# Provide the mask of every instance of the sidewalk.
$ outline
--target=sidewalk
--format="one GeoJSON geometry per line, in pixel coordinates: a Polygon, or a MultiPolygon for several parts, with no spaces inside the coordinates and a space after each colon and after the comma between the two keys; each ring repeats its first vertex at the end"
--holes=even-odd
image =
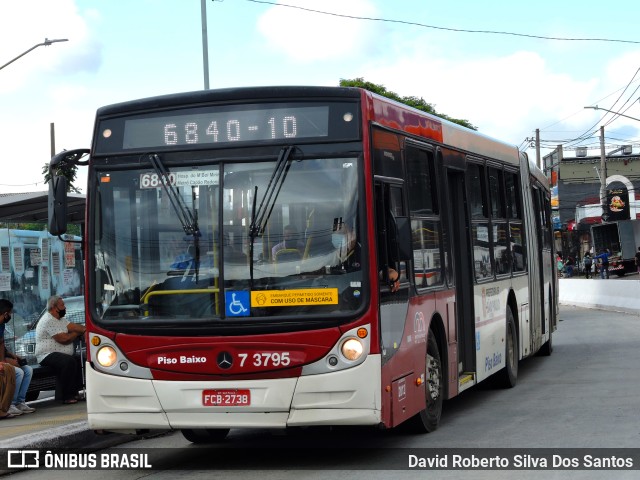
{"type": "Polygon", "coordinates": [[[41,448],[68,448],[85,447],[105,443],[112,445],[136,439],[135,436],[118,434],[98,435],[89,429],[87,423],[86,402],[82,401],[71,405],[63,405],[50,397],[45,399],[29,402],[30,406],[36,408],[36,412],[22,415],[8,419],[0,420],[0,448],[22,449],[41,448]]]}

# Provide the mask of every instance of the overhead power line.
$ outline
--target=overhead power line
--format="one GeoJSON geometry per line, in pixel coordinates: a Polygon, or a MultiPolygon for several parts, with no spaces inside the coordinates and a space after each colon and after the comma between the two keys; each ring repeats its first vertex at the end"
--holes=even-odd
{"type": "Polygon", "coordinates": [[[281,7],[291,8],[324,15],[360,20],[394,23],[433,29],[462,33],[488,34],[497,35],[506,35],[546,40],[567,41],[609,42],[636,44],[640,44],[640,41],[618,39],[598,38],[579,38],[557,37],[511,32],[486,30],[462,29],[438,26],[409,21],[352,15],[323,11],[315,9],[263,0],[245,0],[253,3],[266,4],[281,7]]]}

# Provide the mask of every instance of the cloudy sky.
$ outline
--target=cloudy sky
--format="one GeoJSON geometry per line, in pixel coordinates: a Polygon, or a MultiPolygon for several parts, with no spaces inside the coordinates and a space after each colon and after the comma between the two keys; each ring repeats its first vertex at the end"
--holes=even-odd
{"type": "MultiPolygon", "coordinates": [[[[609,6],[595,0],[518,2],[464,0],[441,2],[421,0],[300,0],[268,1],[246,0],[206,0],[210,88],[262,85],[337,85],[340,79],[361,77],[404,96],[419,96],[447,115],[468,120],[482,132],[526,149],[539,128],[544,154],[553,146],[563,143],[570,157],[577,137],[586,136],[585,145],[598,147],[597,128],[604,124],[608,150],[623,144],[635,144],[634,153],[640,153],[640,121],[583,108],[596,105],[640,119],[640,38],[634,24],[640,13],[638,0],[620,0],[609,6]]],[[[45,190],[41,170],[51,155],[50,124],[55,124],[55,150],[89,147],[97,107],[137,98],[204,88],[202,45],[201,0],[0,0],[0,66],[46,39],[65,39],[69,41],[38,47],[0,70],[0,193],[45,190]]]]}

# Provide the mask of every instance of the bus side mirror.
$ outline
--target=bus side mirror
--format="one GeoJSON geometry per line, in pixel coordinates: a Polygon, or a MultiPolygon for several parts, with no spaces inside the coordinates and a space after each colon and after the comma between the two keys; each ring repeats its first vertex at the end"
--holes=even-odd
{"type": "Polygon", "coordinates": [[[50,234],[56,236],[66,233],[67,221],[67,187],[68,181],[66,177],[52,175],[49,181],[48,204],[48,229],[50,234]]]}

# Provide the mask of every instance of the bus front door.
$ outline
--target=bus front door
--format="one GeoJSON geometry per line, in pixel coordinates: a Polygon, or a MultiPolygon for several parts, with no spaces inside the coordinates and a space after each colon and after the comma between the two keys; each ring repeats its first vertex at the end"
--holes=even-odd
{"type": "MultiPolygon", "coordinates": [[[[456,294],[456,316],[458,348],[458,369],[459,387],[466,380],[472,379],[465,373],[474,372],[476,368],[475,361],[475,329],[473,295],[473,276],[472,259],[468,217],[466,206],[465,173],[452,169],[447,169],[447,205],[449,205],[448,220],[451,243],[454,279],[456,294]]],[[[476,382],[469,382],[470,386],[476,382]]]]}

